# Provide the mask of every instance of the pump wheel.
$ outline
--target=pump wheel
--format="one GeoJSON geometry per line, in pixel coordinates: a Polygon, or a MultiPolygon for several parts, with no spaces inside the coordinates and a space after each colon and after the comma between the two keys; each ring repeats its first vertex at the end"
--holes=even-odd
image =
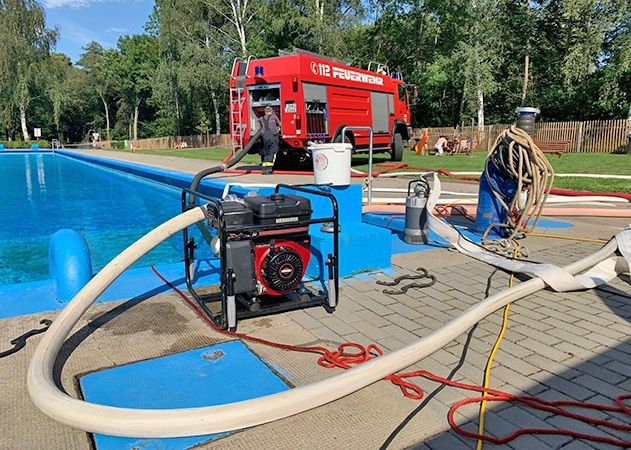
{"type": "Polygon", "coordinates": [[[398,162],[402,161],[403,157],[404,149],[403,136],[399,133],[395,133],[393,139],[391,151],[391,160],[398,162]]]}

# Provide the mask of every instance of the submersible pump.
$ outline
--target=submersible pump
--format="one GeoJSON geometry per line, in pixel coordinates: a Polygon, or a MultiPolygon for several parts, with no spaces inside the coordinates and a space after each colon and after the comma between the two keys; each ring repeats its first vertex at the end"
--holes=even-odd
{"type": "Polygon", "coordinates": [[[408,183],[408,191],[406,199],[405,217],[404,242],[412,244],[426,244],[428,241],[427,204],[430,193],[430,188],[429,184],[425,178],[422,177],[417,180],[413,180],[408,183]],[[416,183],[413,190],[411,186],[416,183]]]}

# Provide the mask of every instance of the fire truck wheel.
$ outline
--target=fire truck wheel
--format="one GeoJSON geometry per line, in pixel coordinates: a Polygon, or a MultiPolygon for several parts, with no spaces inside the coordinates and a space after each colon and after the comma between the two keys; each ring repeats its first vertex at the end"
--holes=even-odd
{"type": "Polygon", "coordinates": [[[287,152],[279,151],[276,157],[276,161],[274,167],[277,170],[309,170],[311,167],[311,160],[310,155],[305,152],[301,152],[296,150],[287,152]]]}
{"type": "Polygon", "coordinates": [[[277,170],[289,169],[291,168],[291,164],[289,154],[285,151],[282,150],[277,153],[275,158],[274,169],[277,170]]]}
{"type": "Polygon", "coordinates": [[[394,136],[391,151],[391,160],[399,162],[403,160],[404,145],[402,135],[397,132],[394,136]]]}
{"type": "MultiPolygon", "coordinates": [[[[347,132],[344,141],[346,143],[350,143],[354,145],[354,144],[351,133],[349,132],[347,132]]],[[[341,135],[337,135],[334,139],[333,142],[336,143],[341,143],[342,141],[342,137],[341,135]]]]}

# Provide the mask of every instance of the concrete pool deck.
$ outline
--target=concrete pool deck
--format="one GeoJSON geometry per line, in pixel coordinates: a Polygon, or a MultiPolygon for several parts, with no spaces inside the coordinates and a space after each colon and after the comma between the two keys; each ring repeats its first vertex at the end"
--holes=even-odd
{"type": "MultiPolygon", "coordinates": [[[[106,150],[70,150],[73,152],[88,155],[147,165],[164,169],[178,171],[190,174],[195,174],[201,170],[221,164],[221,161],[213,161],[202,159],[163,155],[155,155],[106,150]]],[[[229,182],[242,183],[272,183],[281,181],[285,183],[296,184],[312,182],[313,176],[293,175],[275,175],[269,176],[258,174],[222,174],[221,178],[229,182]]],[[[477,193],[477,183],[455,183],[448,181],[443,183],[443,190],[456,190],[455,187],[461,192],[477,193]]],[[[378,187],[401,187],[407,184],[395,179],[380,178],[378,187]]],[[[359,184],[365,183],[363,178],[351,178],[352,183],[359,184]]],[[[242,164],[250,167],[254,164],[242,164]]],[[[376,197],[382,194],[375,194],[376,197]]]]}
{"type": "MultiPolygon", "coordinates": [[[[610,403],[613,397],[631,391],[631,308],[628,279],[619,279],[603,289],[559,294],[543,290],[512,305],[509,325],[492,373],[491,386],[511,392],[542,395],[545,399],[571,399],[610,403]]],[[[332,316],[317,308],[240,322],[239,331],[281,342],[295,344],[322,344],[334,349],[340,342],[353,341],[365,345],[375,342],[387,353],[428,334],[484,297],[489,284],[491,294],[507,287],[508,275],[455,252],[441,249],[393,256],[393,273],[355,276],[342,281],[340,307],[332,316]],[[437,283],[431,288],[410,290],[406,295],[385,295],[375,281],[415,271],[421,265],[437,276],[437,283]]],[[[62,385],[72,395],[79,395],[76,376],[91,371],[213,344],[227,339],[209,329],[175,294],[152,294],[121,302],[96,305],[82,319],[62,353],[62,385]]],[[[198,448],[291,449],[378,449],[420,402],[404,398],[398,388],[384,380],[326,406],[285,419],[239,432],[198,448]]],[[[53,422],[33,407],[26,391],[25,376],[30,358],[41,336],[33,336],[22,351],[0,360],[0,411],[0,449],[91,449],[90,435],[53,422]]],[[[475,448],[475,442],[452,433],[445,419],[449,406],[467,395],[461,391],[446,387],[393,438],[388,448],[445,449],[475,448]]],[[[318,367],[315,355],[293,353],[252,344],[252,349],[296,386],[331,377],[337,370],[318,367]]],[[[514,405],[498,404],[489,406],[486,431],[494,435],[504,435],[518,427],[573,427],[568,420],[514,405]]],[[[475,328],[465,363],[453,379],[479,385],[487,357],[499,330],[501,312],[494,313],[475,328]]],[[[594,251],[600,245],[531,237],[527,239],[531,259],[564,265],[594,251]]],[[[628,219],[571,218],[572,228],[553,230],[557,234],[605,239],[628,224],[628,219]]],[[[546,449],[616,448],[557,436],[524,436],[503,447],[486,444],[485,448],[546,449]]],[[[445,376],[458,363],[466,336],[462,337],[414,366],[445,376]]],[[[58,311],[0,320],[0,351],[5,349],[12,338],[39,326],[41,318],[54,319],[58,311]]],[[[192,173],[211,164],[207,161],[173,157],[175,164],[164,168],[192,173]]],[[[477,407],[470,406],[457,417],[468,429],[477,429],[477,407]]],[[[99,156],[161,157],[114,152],[93,151],[99,156]]],[[[599,428],[581,425],[577,430],[611,436],[599,428]]],[[[437,385],[431,382],[419,381],[427,396],[437,385]]],[[[612,436],[629,440],[629,433],[618,432],[612,436]]],[[[609,414],[599,413],[599,417],[610,418],[609,414]]]]}

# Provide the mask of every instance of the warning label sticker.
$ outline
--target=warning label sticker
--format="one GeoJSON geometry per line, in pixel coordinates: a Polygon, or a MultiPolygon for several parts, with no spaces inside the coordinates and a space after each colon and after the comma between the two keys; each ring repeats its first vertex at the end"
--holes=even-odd
{"type": "Polygon", "coordinates": [[[315,166],[317,170],[321,171],[325,170],[328,166],[329,162],[327,157],[323,154],[321,153],[316,156],[315,161],[315,166]]]}

